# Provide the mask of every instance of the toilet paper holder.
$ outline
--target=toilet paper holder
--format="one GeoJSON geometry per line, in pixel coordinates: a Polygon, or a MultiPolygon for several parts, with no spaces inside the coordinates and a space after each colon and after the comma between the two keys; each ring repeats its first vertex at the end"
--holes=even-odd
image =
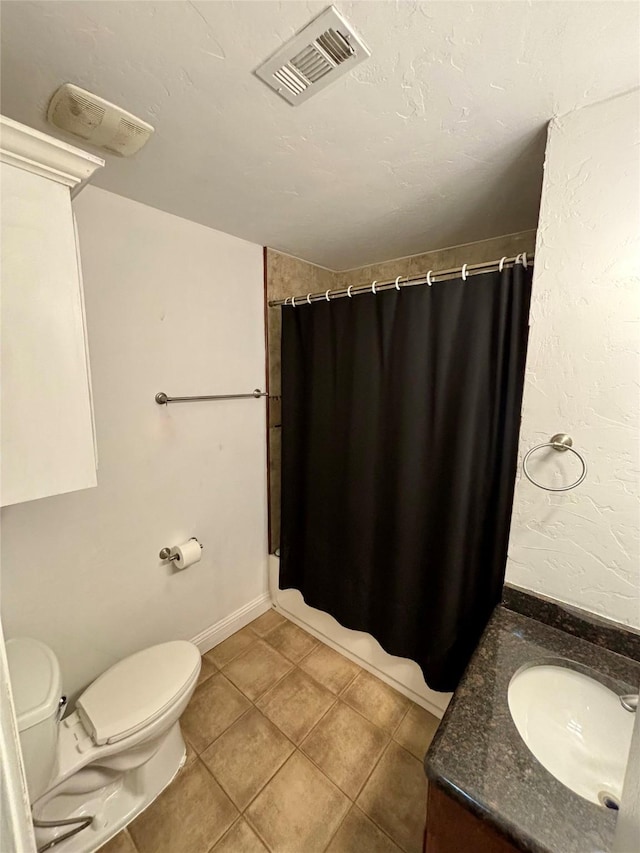
{"type": "MultiPolygon", "coordinates": [[[[161,560],[172,561],[179,559],[180,554],[171,554],[171,548],[167,547],[163,547],[159,553],[159,557],[161,560]]],[[[201,550],[203,549],[203,545],[198,541],[196,537],[191,537],[189,541],[193,541],[197,542],[200,546],[201,550]]]]}

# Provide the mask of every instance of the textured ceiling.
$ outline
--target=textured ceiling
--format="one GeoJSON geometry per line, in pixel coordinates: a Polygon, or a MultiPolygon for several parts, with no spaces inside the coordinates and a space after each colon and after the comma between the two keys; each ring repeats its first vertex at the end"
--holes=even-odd
{"type": "Polygon", "coordinates": [[[299,108],[289,106],[250,73],[256,66],[328,4],[312,2],[118,2],[34,2],[2,1],[2,113],[52,134],[44,119],[48,98],[63,81],[76,82],[151,122],[157,130],[147,147],[130,161],[111,157],[95,183],[116,193],[337,270],[536,226],[546,123],[552,117],[638,86],[638,3],[625,2],[335,2],[368,44],[373,57],[299,108]]]}

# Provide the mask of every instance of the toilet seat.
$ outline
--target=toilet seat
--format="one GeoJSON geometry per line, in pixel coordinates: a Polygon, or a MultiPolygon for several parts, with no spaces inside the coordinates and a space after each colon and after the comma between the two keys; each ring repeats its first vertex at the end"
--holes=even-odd
{"type": "Polygon", "coordinates": [[[121,660],[96,679],[82,694],[77,701],[76,708],[84,729],[97,746],[116,743],[147,727],[164,714],[168,708],[177,703],[192,686],[199,673],[200,657],[198,650],[192,643],[184,641],[174,641],[150,647],[121,660]]]}

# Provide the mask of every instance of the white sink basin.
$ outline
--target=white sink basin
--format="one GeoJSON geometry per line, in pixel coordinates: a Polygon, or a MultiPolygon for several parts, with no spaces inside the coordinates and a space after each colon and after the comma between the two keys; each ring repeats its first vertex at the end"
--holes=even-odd
{"type": "Polygon", "coordinates": [[[556,779],[587,800],[604,805],[620,802],[625,770],[629,752],[635,715],[622,707],[618,695],[599,682],[577,671],[561,666],[544,664],[531,666],[515,674],[508,688],[508,705],[518,732],[533,755],[556,779]]]}

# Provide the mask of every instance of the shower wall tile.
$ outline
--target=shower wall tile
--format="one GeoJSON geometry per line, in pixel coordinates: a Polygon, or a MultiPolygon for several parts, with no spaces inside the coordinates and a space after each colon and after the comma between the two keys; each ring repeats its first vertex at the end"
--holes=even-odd
{"type": "Polygon", "coordinates": [[[271,427],[269,431],[269,455],[270,477],[270,492],[269,496],[270,508],[270,531],[271,553],[280,545],[280,525],[281,511],[280,506],[281,484],[281,428],[271,427]]]}
{"type": "MultiPolygon", "coordinates": [[[[280,440],[281,406],[280,402],[281,388],[281,308],[268,308],[267,320],[269,393],[268,408],[270,492],[269,496],[270,514],[270,549],[272,553],[279,546],[280,528],[280,440]]],[[[336,273],[332,271],[268,248],[265,257],[266,267],[267,297],[268,301],[299,295],[301,293],[314,292],[336,288],[336,273]]]]}
{"type": "Polygon", "coordinates": [[[381,281],[390,280],[399,275],[404,277],[420,275],[430,270],[442,269],[494,260],[503,256],[511,257],[523,252],[533,253],[535,248],[536,229],[493,238],[483,241],[456,246],[337,273],[337,287],[341,289],[353,285],[360,285],[370,283],[375,280],[381,281]]]}
{"type": "MultiPolygon", "coordinates": [[[[267,299],[271,301],[307,293],[339,289],[393,278],[419,275],[431,269],[440,269],[494,260],[503,256],[510,257],[522,252],[534,253],[536,230],[531,230],[473,243],[465,244],[345,271],[335,272],[268,248],[266,254],[267,299]]],[[[280,545],[280,489],[281,437],[280,433],[281,415],[281,308],[268,308],[267,330],[268,342],[269,397],[270,549],[272,553],[280,545]]]]}

